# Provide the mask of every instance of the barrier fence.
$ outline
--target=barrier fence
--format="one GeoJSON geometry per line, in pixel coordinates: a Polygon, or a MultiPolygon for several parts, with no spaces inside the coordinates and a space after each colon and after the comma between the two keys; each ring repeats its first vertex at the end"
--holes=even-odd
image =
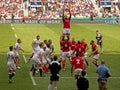
{"type": "MultiPolygon", "coordinates": [[[[25,18],[23,19],[13,19],[15,20],[9,19],[5,20],[5,23],[19,23],[34,24],[61,24],[62,23],[62,19],[61,18],[59,19],[49,19],[51,20],[46,19],[42,20],[44,19],[35,19],[25,18]]],[[[117,19],[115,18],[94,18],[92,22],[89,18],[72,18],[71,21],[71,23],[75,23],[79,24],[80,23],[84,24],[88,23],[95,24],[115,24],[120,23],[120,19],[115,20],[117,19]]]]}

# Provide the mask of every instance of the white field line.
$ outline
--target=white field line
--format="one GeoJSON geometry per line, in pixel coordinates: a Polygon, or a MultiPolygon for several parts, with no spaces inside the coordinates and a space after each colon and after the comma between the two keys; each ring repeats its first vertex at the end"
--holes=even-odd
{"type": "Polygon", "coordinates": [[[14,34],[15,38],[18,38],[17,34],[14,34]]]}
{"type": "MultiPolygon", "coordinates": [[[[75,77],[73,77],[59,77],[65,79],[71,79],[75,77]]],[[[120,79],[120,77],[109,77],[109,79],[120,79]]],[[[99,77],[86,77],[89,78],[95,79],[93,78],[97,79],[99,77]]],[[[34,77],[37,78],[51,78],[49,77],[34,77]]]]}
{"type": "Polygon", "coordinates": [[[14,24],[11,24],[11,28],[13,25],[14,24]]]}
{"type": "MultiPolygon", "coordinates": [[[[11,26],[12,30],[16,30],[15,29],[13,25],[12,23],[11,26]]],[[[16,38],[18,38],[17,34],[14,32],[15,39],[16,38]]]]}
{"type": "Polygon", "coordinates": [[[30,72],[29,75],[31,79],[34,86],[37,85],[34,78],[30,72]]]}
{"type": "Polygon", "coordinates": [[[12,27],[12,31],[13,30],[16,28],[12,27]]]}
{"type": "Polygon", "coordinates": [[[23,53],[23,58],[25,62],[26,64],[27,62],[25,55],[23,53]]]}

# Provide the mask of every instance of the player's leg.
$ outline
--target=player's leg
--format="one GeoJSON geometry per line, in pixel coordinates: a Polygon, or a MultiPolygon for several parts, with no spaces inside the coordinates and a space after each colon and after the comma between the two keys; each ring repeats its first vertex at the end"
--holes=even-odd
{"type": "Polygon", "coordinates": [[[62,69],[65,70],[66,64],[66,52],[63,52],[62,55],[62,62],[61,60],[62,65],[62,69]]]}
{"type": "Polygon", "coordinates": [[[39,69],[40,77],[44,76],[42,74],[42,66],[40,62],[38,66],[39,69]]]}
{"type": "Polygon", "coordinates": [[[57,81],[54,81],[54,90],[57,90],[57,81]]]}
{"type": "Polygon", "coordinates": [[[43,59],[42,70],[47,73],[48,71],[49,73],[48,65],[47,67],[48,61],[45,59],[43,59]]]}
{"type": "Polygon", "coordinates": [[[32,65],[34,66],[32,75],[35,76],[35,74],[37,69],[37,65],[35,64],[32,65]]]}
{"type": "Polygon", "coordinates": [[[12,79],[15,74],[16,69],[16,65],[13,63],[8,65],[9,71],[9,83],[12,83],[12,79]]]}
{"type": "Polygon", "coordinates": [[[93,63],[97,68],[99,66],[98,61],[97,63],[99,56],[99,54],[95,55],[93,57],[93,63]]]}
{"type": "Polygon", "coordinates": [[[57,82],[59,81],[59,77],[58,73],[55,77],[54,75],[54,90],[57,90],[57,82]]]}
{"type": "Polygon", "coordinates": [[[87,66],[89,66],[88,60],[87,57],[87,52],[85,52],[84,55],[84,59],[86,63],[87,66]]]}
{"type": "Polygon", "coordinates": [[[17,69],[20,69],[19,64],[20,58],[18,54],[15,56],[15,62],[17,69]]]}
{"type": "Polygon", "coordinates": [[[48,86],[48,90],[51,90],[52,89],[52,85],[54,78],[55,77],[51,75],[50,78],[50,82],[48,86]]]}
{"type": "Polygon", "coordinates": [[[102,42],[100,42],[100,47],[101,53],[103,53],[103,49],[102,42]]]}

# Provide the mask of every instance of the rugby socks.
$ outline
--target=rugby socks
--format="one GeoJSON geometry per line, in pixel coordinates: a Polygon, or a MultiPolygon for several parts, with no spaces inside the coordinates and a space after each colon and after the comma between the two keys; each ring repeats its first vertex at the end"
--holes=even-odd
{"type": "Polygon", "coordinates": [[[11,79],[15,74],[15,72],[13,72],[11,76],[11,79]]]}
{"type": "Polygon", "coordinates": [[[36,68],[34,68],[33,71],[33,76],[35,76],[36,68]]]}
{"type": "Polygon", "coordinates": [[[42,68],[44,71],[45,72],[49,72],[49,71],[48,67],[44,64],[43,63],[42,68]]]}
{"type": "Polygon", "coordinates": [[[85,60],[85,61],[87,65],[88,67],[89,65],[89,64],[87,60],[85,60]]]}
{"type": "Polygon", "coordinates": [[[9,79],[12,79],[12,73],[9,73],[9,79]]]}
{"type": "Polygon", "coordinates": [[[57,90],[57,87],[54,87],[54,90],[57,90]]]}
{"type": "Polygon", "coordinates": [[[51,90],[52,85],[50,83],[48,86],[48,90],[51,90]]]}
{"type": "Polygon", "coordinates": [[[62,69],[65,69],[66,64],[65,60],[62,60],[62,69]]]}
{"type": "Polygon", "coordinates": [[[33,71],[34,67],[34,64],[32,64],[32,66],[30,70],[31,71],[33,71]]]}
{"type": "Polygon", "coordinates": [[[41,78],[42,76],[42,69],[39,69],[40,75],[41,78]]]}
{"type": "Polygon", "coordinates": [[[97,62],[93,62],[93,63],[97,68],[99,66],[97,62]]]}

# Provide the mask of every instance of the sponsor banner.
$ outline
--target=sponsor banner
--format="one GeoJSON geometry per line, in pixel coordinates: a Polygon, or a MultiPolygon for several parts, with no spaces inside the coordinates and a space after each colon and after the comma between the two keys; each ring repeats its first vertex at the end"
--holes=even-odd
{"type": "MultiPolygon", "coordinates": [[[[18,19],[10,20],[12,19],[8,19],[4,22],[7,23],[20,23],[33,24],[61,24],[62,22],[62,20],[61,19],[55,20],[44,20],[40,19],[42,20],[32,19],[18,19]]],[[[120,23],[120,20],[116,21],[116,19],[100,19],[96,20],[98,19],[92,21],[92,22],[88,19],[74,19],[76,20],[71,20],[71,23],[75,23],[80,24],[78,23],[84,24],[88,23],[89,25],[89,23],[94,24],[115,24],[120,23]]]]}

